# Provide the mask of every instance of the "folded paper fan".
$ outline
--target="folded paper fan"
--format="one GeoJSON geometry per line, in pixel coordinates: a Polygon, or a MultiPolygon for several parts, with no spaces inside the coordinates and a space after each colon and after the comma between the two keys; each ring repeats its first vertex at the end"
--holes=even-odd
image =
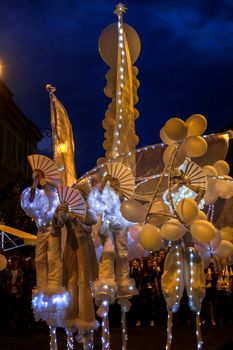
{"type": "Polygon", "coordinates": [[[123,195],[128,198],[129,198],[133,195],[135,188],[135,180],[133,175],[130,169],[123,164],[118,162],[111,162],[106,164],[106,170],[108,174],[108,179],[110,183],[110,186],[117,192],[123,195]]]}
{"type": "Polygon", "coordinates": [[[60,173],[54,162],[49,158],[45,156],[37,154],[34,154],[27,157],[33,172],[37,173],[40,179],[43,179],[50,183],[57,184],[59,183],[60,179],[60,173]]]}
{"type": "Polygon", "coordinates": [[[69,211],[71,211],[77,214],[83,218],[85,217],[86,213],[86,204],[84,198],[80,192],[70,187],[58,187],[58,194],[60,201],[61,205],[62,204],[66,203],[69,207],[69,211]]]}
{"type": "Polygon", "coordinates": [[[179,178],[181,184],[187,187],[198,194],[202,197],[203,197],[207,189],[207,178],[203,171],[201,167],[194,162],[187,160],[186,160],[184,164],[178,169],[181,170],[181,174],[179,178]]]}

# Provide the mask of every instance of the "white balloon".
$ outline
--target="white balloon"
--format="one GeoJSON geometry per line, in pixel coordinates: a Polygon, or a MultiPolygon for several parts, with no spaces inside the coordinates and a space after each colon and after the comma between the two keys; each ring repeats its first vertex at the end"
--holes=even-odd
{"type": "Polygon", "coordinates": [[[224,199],[228,199],[232,197],[233,195],[233,180],[230,176],[224,175],[224,179],[218,179],[216,182],[215,187],[217,192],[219,196],[220,197],[224,199]]]}
{"type": "Polygon", "coordinates": [[[139,241],[144,248],[145,249],[149,251],[154,251],[160,249],[160,248],[162,244],[162,239],[160,233],[160,229],[157,227],[153,225],[149,224],[145,224],[142,229],[139,236],[139,241]]]}
{"type": "Polygon", "coordinates": [[[122,203],[120,209],[122,216],[127,220],[131,222],[142,222],[145,220],[147,212],[145,208],[137,201],[133,199],[129,199],[131,200],[127,200],[122,203]]]}
{"type": "Polygon", "coordinates": [[[164,126],[160,131],[160,138],[164,144],[165,144],[169,145],[174,144],[175,141],[168,138],[168,137],[165,131],[164,126]]]}
{"type": "Polygon", "coordinates": [[[206,213],[201,210],[198,210],[198,214],[196,218],[194,219],[197,220],[208,220],[206,213]]]}
{"type": "Polygon", "coordinates": [[[175,219],[171,218],[173,219],[169,219],[166,223],[162,225],[160,233],[163,238],[167,240],[175,241],[183,237],[186,231],[186,228],[181,224],[179,220],[175,219]]]}
{"type": "Polygon", "coordinates": [[[3,271],[7,266],[7,260],[5,256],[1,254],[0,255],[0,271],[3,271]]]}
{"type": "Polygon", "coordinates": [[[203,220],[198,220],[193,222],[190,228],[191,233],[194,239],[198,240],[201,242],[207,243],[208,242],[214,239],[216,232],[216,230],[214,226],[210,222],[203,220]]]}
{"type": "Polygon", "coordinates": [[[204,264],[204,268],[206,268],[210,265],[211,259],[211,253],[208,248],[208,245],[199,246],[201,245],[195,245],[195,247],[198,252],[198,253],[200,256],[204,264]]]}
{"type": "Polygon", "coordinates": [[[204,138],[203,138],[200,136],[191,136],[187,138],[185,142],[185,151],[187,155],[188,156],[192,158],[199,157],[203,156],[207,151],[208,147],[208,145],[204,138]]]}
{"type": "Polygon", "coordinates": [[[215,251],[216,255],[220,258],[228,258],[233,256],[233,244],[231,242],[224,240],[223,239],[215,251]]]}
{"type": "Polygon", "coordinates": [[[217,172],[217,173],[219,176],[228,175],[230,170],[229,164],[225,161],[223,160],[220,160],[216,161],[213,165],[214,169],[215,168],[217,172]]]}
{"type": "Polygon", "coordinates": [[[182,119],[178,118],[170,118],[166,123],[164,127],[164,129],[168,137],[169,138],[175,141],[179,141],[184,139],[186,137],[187,133],[187,126],[185,122],[182,119]]]}
{"type": "Polygon", "coordinates": [[[213,176],[217,176],[217,171],[213,166],[207,165],[202,168],[204,174],[206,175],[213,176]]]}
{"type": "Polygon", "coordinates": [[[149,221],[154,224],[157,225],[161,224],[165,222],[169,219],[170,210],[168,206],[163,202],[159,202],[161,201],[157,202],[154,202],[150,210],[149,215],[150,213],[149,221]],[[167,215],[162,215],[162,214],[166,214],[167,215]]]}
{"type": "Polygon", "coordinates": [[[177,206],[176,210],[181,219],[186,223],[189,224],[197,217],[198,213],[198,208],[197,204],[194,199],[189,198],[185,198],[181,200],[180,200],[177,206]]]}
{"type": "Polygon", "coordinates": [[[207,127],[207,121],[205,117],[203,115],[199,114],[192,114],[186,121],[186,123],[188,127],[188,132],[187,136],[197,136],[202,135],[205,131],[207,127]]]}
{"type": "MultiPolygon", "coordinates": [[[[175,158],[174,159],[173,166],[176,167],[180,166],[185,160],[186,156],[183,145],[181,146],[176,154],[175,158]]],[[[163,154],[163,160],[164,164],[168,164],[171,160],[171,156],[173,152],[174,152],[176,147],[177,147],[176,144],[175,144],[168,146],[165,150],[163,154]]]]}
{"type": "Polygon", "coordinates": [[[214,250],[220,245],[222,238],[220,233],[219,230],[216,229],[216,234],[214,239],[210,242],[213,249],[214,250]]]}

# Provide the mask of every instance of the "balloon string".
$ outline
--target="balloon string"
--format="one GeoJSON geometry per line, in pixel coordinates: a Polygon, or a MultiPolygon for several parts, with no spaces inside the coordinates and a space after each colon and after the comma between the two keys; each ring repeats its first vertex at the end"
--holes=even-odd
{"type": "Polygon", "coordinates": [[[171,349],[172,337],[172,311],[170,310],[168,311],[167,326],[167,341],[165,350],[169,350],[171,349]]]}
{"type": "Polygon", "coordinates": [[[56,327],[54,326],[49,325],[50,335],[50,350],[58,350],[57,345],[56,331],[56,327]]]}
{"type": "Polygon", "coordinates": [[[155,191],[152,201],[150,203],[147,213],[146,217],[145,222],[147,222],[150,211],[156,198],[159,188],[164,177],[169,164],[174,154],[176,154],[177,150],[178,149],[175,149],[170,156],[169,160],[165,165],[162,173],[160,177],[157,185],[155,191]]]}
{"type": "Polygon", "coordinates": [[[200,312],[199,310],[196,314],[196,330],[197,346],[197,350],[202,350],[203,348],[203,342],[202,338],[201,325],[200,312]]]}

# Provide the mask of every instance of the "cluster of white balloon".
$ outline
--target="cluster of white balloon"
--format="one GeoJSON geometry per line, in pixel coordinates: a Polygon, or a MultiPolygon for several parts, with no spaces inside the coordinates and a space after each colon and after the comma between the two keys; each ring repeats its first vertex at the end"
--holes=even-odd
{"type": "Polygon", "coordinates": [[[148,251],[154,251],[160,249],[163,244],[163,240],[168,241],[177,241],[189,237],[201,256],[206,266],[210,263],[211,255],[214,255],[220,258],[228,258],[233,255],[233,243],[222,239],[220,232],[215,228],[211,221],[211,217],[205,213],[202,209],[213,204],[219,197],[226,199],[233,197],[233,179],[228,175],[230,169],[228,163],[221,159],[210,165],[206,165],[202,168],[195,163],[189,158],[196,158],[204,156],[208,149],[208,145],[204,137],[200,136],[206,131],[207,123],[205,116],[198,114],[194,114],[188,118],[185,122],[179,118],[170,118],[160,132],[160,136],[162,140],[167,146],[163,154],[163,160],[165,165],[164,172],[161,176],[168,176],[167,196],[168,204],[163,198],[157,198],[156,193],[150,205],[144,205],[133,199],[123,202],[120,209],[122,214],[128,221],[138,223],[129,229],[129,235],[133,243],[132,248],[128,251],[131,257],[143,256],[143,248],[148,251]],[[195,180],[195,186],[192,186],[192,181],[188,178],[182,175],[182,171],[178,171],[184,168],[185,161],[193,164],[191,165],[197,168],[198,174],[195,180]],[[177,171],[181,175],[178,181],[172,186],[172,172],[177,171]],[[201,192],[199,188],[204,182],[204,184],[201,192]]]}

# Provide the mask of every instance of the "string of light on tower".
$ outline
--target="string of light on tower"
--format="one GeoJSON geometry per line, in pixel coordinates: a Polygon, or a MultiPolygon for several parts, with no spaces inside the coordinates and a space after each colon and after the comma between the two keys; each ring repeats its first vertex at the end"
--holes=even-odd
{"type": "Polygon", "coordinates": [[[124,72],[125,56],[126,54],[124,46],[124,41],[123,18],[123,13],[125,13],[127,9],[124,5],[120,3],[116,6],[116,10],[114,12],[118,17],[118,60],[117,65],[118,69],[117,74],[117,79],[116,104],[116,124],[113,137],[114,141],[113,146],[114,144],[114,156],[119,156],[120,152],[120,143],[121,145],[120,136],[120,132],[122,127],[123,111],[123,107],[122,98],[124,85],[125,81],[124,72]]]}

